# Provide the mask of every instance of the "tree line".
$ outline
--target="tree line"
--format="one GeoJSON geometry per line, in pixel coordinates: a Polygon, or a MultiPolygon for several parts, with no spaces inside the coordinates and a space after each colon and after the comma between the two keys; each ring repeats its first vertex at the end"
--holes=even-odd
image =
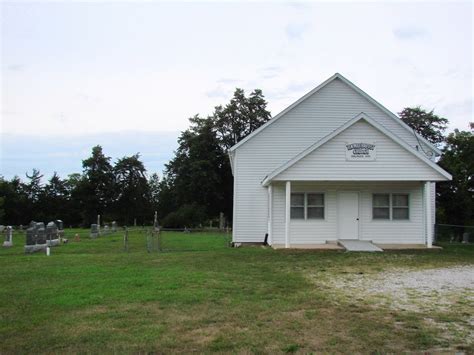
{"type": "MultiPolygon", "coordinates": [[[[16,225],[25,224],[32,220],[44,220],[63,219],[68,226],[87,226],[95,222],[99,213],[105,222],[114,220],[124,225],[153,223],[154,210],[158,212],[160,224],[167,227],[193,227],[217,218],[222,211],[229,221],[232,217],[233,181],[227,150],[233,145],[248,135],[271,118],[266,101],[261,90],[256,89],[247,96],[242,89],[236,89],[232,98],[226,105],[217,106],[211,115],[204,117],[197,115],[189,119],[191,125],[178,137],[178,146],[173,158],[169,161],[161,178],[156,173],[148,174],[139,154],[124,157],[112,163],[99,144],[92,148],[91,156],[82,161],[83,171],[61,179],[56,173],[43,185],[43,176],[36,168],[22,180],[17,176],[8,181],[0,176],[0,223],[16,225]]],[[[469,131],[456,130],[446,136],[448,120],[420,107],[405,108],[398,114],[400,118],[422,136],[443,150],[443,154],[438,164],[453,175],[453,181],[437,184],[437,222],[464,225],[474,225],[474,158],[474,140],[472,123],[469,131]]]]}
{"type": "Polygon", "coordinates": [[[247,96],[242,89],[236,89],[229,103],[215,107],[211,115],[204,117],[197,115],[189,119],[191,126],[180,135],[174,158],[166,165],[162,179],[156,173],[148,174],[139,154],[121,158],[114,165],[99,144],[92,148],[91,156],[82,162],[83,172],[72,174],[63,180],[55,173],[46,183],[42,184],[43,176],[36,168],[22,180],[17,175],[9,181],[0,176],[0,223],[16,225],[26,224],[31,220],[45,221],[60,218],[69,226],[87,226],[96,221],[98,213],[105,222],[115,220],[121,224],[152,224],[155,210],[162,225],[169,227],[193,227],[218,217],[221,212],[230,220],[232,215],[233,182],[227,150],[271,118],[262,90],[256,89],[247,96]]]}

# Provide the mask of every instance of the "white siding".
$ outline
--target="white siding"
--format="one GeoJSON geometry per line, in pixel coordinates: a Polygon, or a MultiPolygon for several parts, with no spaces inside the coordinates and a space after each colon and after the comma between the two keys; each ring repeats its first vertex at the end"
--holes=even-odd
{"type": "Polygon", "coordinates": [[[443,176],[388,137],[365,121],[361,120],[356,123],[311,153],[277,176],[274,180],[310,181],[317,180],[373,180],[377,181],[386,180],[394,181],[411,180],[446,180],[443,176]],[[376,161],[346,161],[345,148],[346,143],[376,143],[376,161]]]}
{"type": "MultiPolygon", "coordinates": [[[[436,183],[431,183],[431,214],[432,212],[431,220],[433,225],[437,224],[436,223],[436,183]]],[[[435,241],[435,229],[433,226],[433,231],[432,240],[435,241]]]]}
{"type": "MultiPolygon", "coordinates": [[[[261,182],[267,174],[286,162],[305,149],[363,111],[413,146],[417,145],[416,138],[383,112],[340,80],[336,79],[296,107],[241,146],[235,151],[234,180],[234,217],[233,240],[239,242],[258,242],[263,241],[267,228],[267,189],[261,186],[261,182]]],[[[282,219],[279,215],[274,215],[274,220],[282,219]]]]}
{"type": "MultiPolygon", "coordinates": [[[[360,215],[359,230],[361,240],[368,240],[378,243],[422,244],[426,241],[424,235],[422,193],[423,185],[418,182],[306,182],[293,182],[292,192],[323,192],[325,196],[325,220],[290,220],[290,246],[296,247],[300,244],[319,244],[337,240],[337,195],[339,191],[355,191],[359,192],[360,215]],[[388,221],[372,220],[372,193],[409,193],[410,213],[409,220],[388,221]]],[[[284,213],[285,201],[284,184],[275,182],[274,187],[273,201],[274,207],[273,212],[274,216],[273,229],[273,244],[284,245],[284,213]]]]}

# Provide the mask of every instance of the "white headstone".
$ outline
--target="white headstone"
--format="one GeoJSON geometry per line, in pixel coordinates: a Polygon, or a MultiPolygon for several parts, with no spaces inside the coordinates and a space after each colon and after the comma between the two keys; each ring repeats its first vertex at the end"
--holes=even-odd
{"type": "Polygon", "coordinates": [[[13,246],[13,230],[12,226],[7,226],[5,230],[5,240],[3,243],[3,247],[9,247],[13,246]]]}

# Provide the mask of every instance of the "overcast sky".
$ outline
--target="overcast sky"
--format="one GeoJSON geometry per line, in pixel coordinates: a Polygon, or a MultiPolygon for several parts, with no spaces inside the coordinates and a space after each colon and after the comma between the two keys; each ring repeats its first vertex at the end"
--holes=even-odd
{"type": "Polygon", "coordinates": [[[81,160],[87,158],[93,144],[102,144],[106,153],[115,158],[140,152],[149,172],[161,171],[165,162],[171,158],[177,135],[188,126],[188,118],[197,113],[204,115],[211,113],[214,106],[228,102],[235,87],[240,87],[249,92],[256,88],[262,89],[273,116],[336,72],[341,73],[393,112],[399,112],[403,107],[420,105],[448,118],[451,128],[466,129],[473,118],[473,2],[434,2],[318,2],[314,3],[262,2],[203,3],[94,2],[2,3],[1,7],[1,157],[0,174],[8,178],[16,174],[22,176],[34,167],[48,175],[57,170],[62,176],[81,171],[81,160]]]}

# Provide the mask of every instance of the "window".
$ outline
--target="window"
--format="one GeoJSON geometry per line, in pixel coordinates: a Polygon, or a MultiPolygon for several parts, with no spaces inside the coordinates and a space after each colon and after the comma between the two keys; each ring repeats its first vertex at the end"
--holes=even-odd
{"type": "Polygon", "coordinates": [[[373,219],[390,219],[390,195],[388,194],[374,194],[373,197],[373,219]]]}
{"type": "Polygon", "coordinates": [[[308,193],[307,196],[307,219],[324,219],[324,194],[318,193],[320,194],[308,193]]]}
{"type": "Polygon", "coordinates": [[[409,219],[409,199],[407,194],[393,194],[392,197],[392,218],[397,220],[404,219],[409,219]]]}
{"type": "Polygon", "coordinates": [[[305,217],[305,208],[304,204],[305,198],[305,194],[303,193],[292,193],[291,196],[291,219],[304,219],[305,217]]]}
{"type": "Polygon", "coordinates": [[[291,219],[324,219],[324,194],[320,193],[291,193],[291,209],[290,213],[291,219]]]}
{"type": "Polygon", "coordinates": [[[409,194],[373,194],[373,219],[382,220],[405,220],[409,219],[409,194]]]}

